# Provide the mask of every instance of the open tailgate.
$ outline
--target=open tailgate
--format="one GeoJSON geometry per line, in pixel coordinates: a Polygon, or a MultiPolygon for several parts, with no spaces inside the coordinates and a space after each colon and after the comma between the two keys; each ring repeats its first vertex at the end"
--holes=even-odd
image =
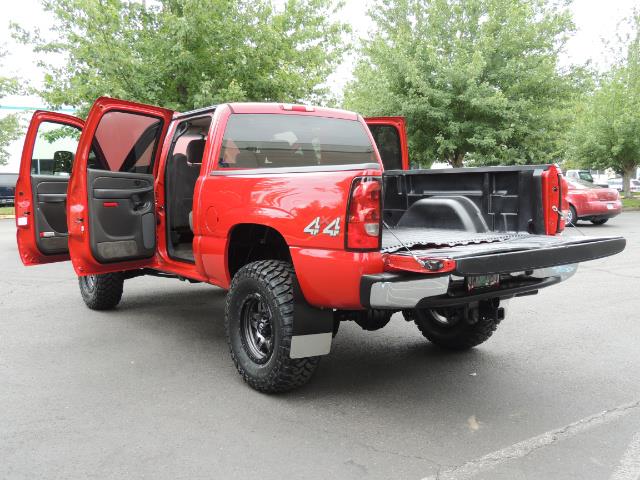
{"type": "Polygon", "coordinates": [[[382,241],[382,251],[385,255],[386,268],[391,271],[406,271],[430,273],[446,272],[462,276],[493,274],[526,271],[550,267],[573,264],[605,257],[621,252],[625,248],[626,240],[622,237],[575,237],[536,235],[517,232],[504,232],[472,233],[460,231],[413,228],[397,228],[384,231],[382,241]],[[442,267],[429,269],[423,268],[415,261],[416,257],[427,262],[434,267],[442,267]]]}

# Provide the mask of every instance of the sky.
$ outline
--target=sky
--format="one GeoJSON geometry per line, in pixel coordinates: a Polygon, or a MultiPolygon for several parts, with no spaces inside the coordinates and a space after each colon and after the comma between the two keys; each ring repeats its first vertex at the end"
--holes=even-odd
{"type": "MultiPolygon", "coordinates": [[[[590,61],[599,69],[606,69],[612,60],[603,40],[614,42],[620,29],[620,22],[631,15],[634,7],[640,9],[640,0],[574,0],[571,7],[577,32],[569,41],[562,58],[563,65],[580,64],[590,61]]],[[[18,44],[10,37],[9,22],[15,22],[28,30],[39,28],[46,36],[52,23],[48,13],[43,11],[39,0],[6,1],[2,2],[3,15],[0,19],[0,46],[11,53],[4,59],[2,72],[4,76],[17,76],[30,81],[32,85],[38,85],[45,73],[37,66],[34,56],[29,48],[18,44]]],[[[355,34],[359,37],[366,37],[373,26],[365,13],[374,0],[347,0],[339,18],[349,21],[355,34]]],[[[348,58],[327,81],[332,91],[339,95],[347,82],[351,79],[353,58],[348,58]]],[[[37,108],[45,106],[36,96],[27,97],[6,97],[0,100],[0,106],[12,106],[37,108]]],[[[8,166],[0,167],[0,172],[17,172],[22,144],[22,140],[9,147],[13,157],[8,166]]],[[[0,117],[10,110],[0,109],[0,117]]]]}

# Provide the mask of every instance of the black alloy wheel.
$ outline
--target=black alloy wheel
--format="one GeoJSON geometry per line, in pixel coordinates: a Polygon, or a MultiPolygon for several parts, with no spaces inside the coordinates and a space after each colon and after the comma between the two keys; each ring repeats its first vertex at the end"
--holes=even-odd
{"type": "Polygon", "coordinates": [[[260,293],[255,292],[249,295],[245,298],[241,308],[241,320],[242,342],[246,352],[256,363],[262,364],[267,362],[273,353],[273,316],[269,307],[260,293]]]}

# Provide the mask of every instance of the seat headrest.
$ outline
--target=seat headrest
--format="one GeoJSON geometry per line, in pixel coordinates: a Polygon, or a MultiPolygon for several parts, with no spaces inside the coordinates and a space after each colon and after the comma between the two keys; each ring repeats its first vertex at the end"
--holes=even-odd
{"type": "Polygon", "coordinates": [[[177,153],[172,156],[172,161],[174,164],[181,163],[185,163],[186,165],[187,160],[187,156],[181,153],[177,153]]]}
{"type": "Polygon", "coordinates": [[[203,159],[203,155],[205,144],[205,139],[197,139],[189,142],[186,150],[187,162],[191,164],[201,164],[203,159]]]}

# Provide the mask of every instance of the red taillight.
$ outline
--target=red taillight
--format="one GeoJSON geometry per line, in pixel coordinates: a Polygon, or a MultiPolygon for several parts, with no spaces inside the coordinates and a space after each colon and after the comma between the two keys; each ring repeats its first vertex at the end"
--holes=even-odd
{"type": "Polygon", "coordinates": [[[350,199],[348,204],[346,234],[346,248],[354,250],[378,250],[380,246],[381,222],[381,201],[382,183],[380,177],[356,177],[352,183],[350,199]]]}

